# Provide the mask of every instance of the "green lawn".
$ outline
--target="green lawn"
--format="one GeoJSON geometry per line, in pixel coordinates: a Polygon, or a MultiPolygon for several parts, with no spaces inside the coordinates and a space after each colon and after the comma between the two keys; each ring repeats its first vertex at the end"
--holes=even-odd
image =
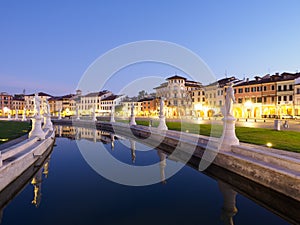
{"type": "MultiPolygon", "coordinates": [[[[300,152],[300,132],[292,131],[278,131],[270,129],[256,128],[240,127],[236,127],[236,134],[240,142],[248,143],[265,146],[268,143],[272,143],[272,147],[274,148],[296,152],[300,152]]],[[[187,123],[173,122],[167,122],[167,125],[170,130],[176,130],[186,132],[195,133],[207,136],[220,137],[222,133],[223,126],[219,125],[201,124],[202,125],[196,124],[187,123]]],[[[150,122],[146,121],[135,121],[140,125],[144,125],[148,126],[150,122]]],[[[158,125],[158,122],[154,123],[154,127],[158,125]]]]}
{"type": "MultiPolygon", "coordinates": [[[[272,143],[272,147],[274,148],[296,152],[300,152],[300,132],[292,131],[276,131],[271,129],[255,128],[240,127],[236,127],[236,134],[239,140],[242,142],[260,145],[264,145],[265,146],[268,142],[272,143]]],[[[185,123],[175,122],[167,122],[167,125],[170,130],[176,130],[186,132],[195,133],[207,136],[220,137],[222,133],[222,125],[198,124],[185,123]]],[[[28,133],[31,128],[29,122],[4,121],[0,121],[0,144],[28,133]]],[[[145,120],[144,121],[136,120],[137,124],[140,125],[149,126],[149,121],[145,120]]],[[[154,120],[152,126],[158,126],[158,121],[154,120]]],[[[128,119],[123,121],[117,121],[120,122],[128,123],[128,119]]]]}
{"type": "Polygon", "coordinates": [[[30,124],[28,122],[12,121],[0,121],[0,144],[1,144],[7,141],[14,139],[23,135],[29,132],[31,128],[30,124]]]}

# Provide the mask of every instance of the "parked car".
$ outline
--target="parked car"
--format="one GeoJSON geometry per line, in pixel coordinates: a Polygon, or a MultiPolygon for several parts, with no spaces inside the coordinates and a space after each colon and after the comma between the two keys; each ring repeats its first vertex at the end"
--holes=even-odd
{"type": "Polygon", "coordinates": [[[282,115],[281,118],[284,119],[293,119],[295,118],[291,115],[282,115]]]}
{"type": "Polygon", "coordinates": [[[295,114],[294,119],[300,119],[300,115],[296,115],[295,114]]]}

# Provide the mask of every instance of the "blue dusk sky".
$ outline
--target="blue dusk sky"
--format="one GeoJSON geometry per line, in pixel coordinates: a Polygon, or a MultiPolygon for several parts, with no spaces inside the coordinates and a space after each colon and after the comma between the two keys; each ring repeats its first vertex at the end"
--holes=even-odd
{"type": "MultiPolygon", "coordinates": [[[[132,1],[113,0],[101,1],[63,1],[59,0],[43,1],[16,1],[2,0],[0,4],[0,91],[5,91],[13,94],[22,92],[24,88],[28,94],[37,91],[43,91],[53,95],[58,95],[74,93],[81,78],[89,66],[100,56],[112,49],[127,43],[144,40],[160,40],[175,43],[189,49],[200,57],[209,67],[217,79],[227,76],[245,77],[262,76],[268,73],[281,72],[295,72],[300,69],[300,1],[296,0],[277,1],[271,0],[232,1],[200,0],[170,1],[166,0],[132,1]]],[[[105,88],[117,92],[126,92],[126,88],[139,90],[144,89],[150,92],[152,87],[162,82],[164,78],[175,74],[186,75],[179,69],[171,66],[154,63],[140,63],[120,70],[105,84],[105,88]],[[127,88],[131,82],[137,81],[141,77],[148,77],[149,79],[139,81],[131,88],[127,88]],[[155,77],[151,83],[149,77],[155,77]]],[[[99,83],[104,82],[99,71],[99,83]]]]}

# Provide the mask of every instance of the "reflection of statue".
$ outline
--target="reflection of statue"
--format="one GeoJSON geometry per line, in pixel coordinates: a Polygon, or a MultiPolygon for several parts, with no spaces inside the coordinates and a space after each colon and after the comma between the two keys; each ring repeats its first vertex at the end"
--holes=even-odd
{"type": "Polygon", "coordinates": [[[49,170],[50,158],[48,158],[43,167],[43,173],[45,176],[45,178],[48,178],[49,170]]]}
{"type": "Polygon", "coordinates": [[[131,149],[131,155],[132,163],[135,163],[136,157],[136,152],[135,154],[136,146],[135,144],[137,143],[133,140],[128,140],[130,141],[131,149]]]}
{"type": "Polygon", "coordinates": [[[35,93],[34,100],[34,108],[35,114],[36,116],[40,116],[40,107],[41,101],[39,95],[38,97],[38,93],[35,93]]]}
{"type": "Polygon", "coordinates": [[[225,112],[224,116],[226,117],[230,116],[234,116],[232,115],[233,111],[232,112],[233,107],[232,104],[235,103],[234,91],[232,86],[234,85],[231,82],[228,87],[226,92],[225,103],[225,112]]]}
{"type": "Polygon", "coordinates": [[[236,192],[227,184],[221,181],[218,181],[219,187],[220,190],[223,196],[224,201],[222,211],[221,218],[223,221],[225,225],[234,225],[233,218],[233,217],[237,212],[238,211],[236,207],[236,198],[237,192],[236,192]]]}
{"type": "Polygon", "coordinates": [[[158,155],[160,159],[160,163],[159,164],[160,168],[161,182],[162,184],[166,184],[166,182],[167,184],[165,175],[166,159],[166,154],[164,154],[161,150],[157,150],[158,155]]]}
{"type": "Polygon", "coordinates": [[[115,138],[113,133],[110,134],[111,142],[111,148],[113,151],[114,147],[114,144],[115,138]]]}
{"type": "Polygon", "coordinates": [[[38,207],[41,201],[41,192],[42,176],[42,167],[37,173],[33,179],[32,179],[31,183],[34,187],[34,199],[32,200],[32,204],[33,204],[37,207],[38,207]]]}

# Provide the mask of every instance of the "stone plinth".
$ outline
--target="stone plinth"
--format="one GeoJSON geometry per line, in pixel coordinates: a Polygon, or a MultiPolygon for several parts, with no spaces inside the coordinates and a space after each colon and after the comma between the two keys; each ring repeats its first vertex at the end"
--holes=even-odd
{"type": "Polygon", "coordinates": [[[29,134],[29,138],[33,137],[37,137],[43,140],[44,138],[45,140],[45,134],[42,129],[41,122],[42,122],[42,118],[39,116],[37,116],[31,119],[32,121],[32,129],[29,134]]]}
{"type": "Polygon", "coordinates": [[[161,130],[168,130],[168,128],[166,124],[165,117],[164,116],[160,116],[159,119],[159,124],[158,129],[161,130]]]}
{"type": "Polygon", "coordinates": [[[221,141],[220,143],[219,150],[226,151],[231,151],[231,146],[234,145],[239,145],[239,140],[236,136],[235,131],[235,123],[236,119],[232,116],[227,116],[222,119],[223,121],[223,133],[221,137],[221,141]]]}
{"type": "Polygon", "coordinates": [[[22,117],[22,121],[27,121],[26,114],[23,114],[22,117]]]}
{"type": "Polygon", "coordinates": [[[129,126],[130,124],[130,126],[137,125],[135,120],[135,116],[133,115],[131,115],[130,120],[129,126]]]}

